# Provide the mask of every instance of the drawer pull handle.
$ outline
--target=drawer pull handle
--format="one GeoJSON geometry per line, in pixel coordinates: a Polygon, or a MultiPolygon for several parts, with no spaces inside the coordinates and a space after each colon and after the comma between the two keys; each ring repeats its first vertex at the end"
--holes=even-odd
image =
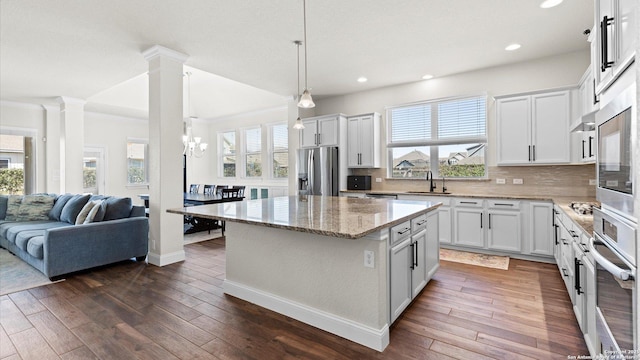
{"type": "Polygon", "coordinates": [[[417,225],[422,225],[426,223],[426,220],[423,220],[419,222],[418,221],[417,225]]]}
{"type": "Polygon", "coordinates": [[[402,231],[398,231],[398,234],[401,235],[402,235],[410,231],[412,229],[408,228],[403,229],[402,231]]]}
{"type": "Polygon", "coordinates": [[[493,205],[498,206],[514,206],[514,204],[504,203],[496,203],[493,205]]]}
{"type": "Polygon", "coordinates": [[[464,204],[474,204],[474,205],[478,204],[477,202],[469,201],[462,201],[459,203],[464,204]]]}

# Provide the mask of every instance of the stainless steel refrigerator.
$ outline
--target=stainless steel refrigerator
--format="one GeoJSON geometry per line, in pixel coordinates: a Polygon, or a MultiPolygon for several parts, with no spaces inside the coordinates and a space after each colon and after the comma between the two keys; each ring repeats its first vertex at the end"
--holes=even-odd
{"type": "Polygon", "coordinates": [[[298,185],[299,195],[314,195],[339,196],[339,160],[337,147],[317,147],[319,148],[298,149],[298,185]]]}

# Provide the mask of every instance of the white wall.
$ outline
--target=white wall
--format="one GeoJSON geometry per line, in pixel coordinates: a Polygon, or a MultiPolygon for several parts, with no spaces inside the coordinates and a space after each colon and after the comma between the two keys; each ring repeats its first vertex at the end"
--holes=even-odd
{"type": "Polygon", "coordinates": [[[488,127],[489,145],[488,162],[489,166],[495,165],[495,114],[493,96],[577,85],[582,75],[590,63],[588,50],[538,60],[491,68],[406,84],[323,99],[316,100],[315,115],[321,115],[341,112],[350,115],[373,112],[382,114],[382,124],[381,139],[383,143],[382,150],[382,166],[386,168],[387,155],[386,142],[386,116],[385,107],[413,102],[458,96],[486,94],[489,96],[488,110],[488,127]]]}
{"type": "Polygon", "coordinates": [[[45,112],[43,106],[28,104],[2,101],[0,104],[0,131],[4,134],[11,134],[29,136],[33,136],[36,156],[35,173],[35,192],[47,192],[46,184],[47,176],[56,176],[56,174],[47,174],[46,171],[45,143],[42,139],[46,136],[45,125],[45,112]]]}
{"type": "MultiPolygon", "coordinates": [[[[85,112],[84,135],[84,142],[86,147],[92,147],[103,148],[105,153],[105,177],[106,187],[104,193],[108,195],[131,197],[135,204],[143,205],[137,194],[148,193],[148,188],[144,186],[127,186],[127,170],[126,166],[127,150],[127,138],[148,139],[148,121],[137,119],[95,113],[85,112]]],[[[176,141],[181,142],[181,134],[176,134],[176,141]]]]}

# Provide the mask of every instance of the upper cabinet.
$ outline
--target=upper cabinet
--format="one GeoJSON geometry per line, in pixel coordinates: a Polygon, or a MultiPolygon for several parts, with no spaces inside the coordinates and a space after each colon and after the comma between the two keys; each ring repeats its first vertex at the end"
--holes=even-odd
{"type": "Polygon", "coordinates": [[[353,168],[376,168],[380,167],[380,114],[375,113],[348,117],[347,138],[348,167],[353,168]]]}
{"type": "Polygon", "coordinates": [[[300,148],[306,148],[324,146],[339,146],[339,135],[340,121],[344,121],[344,116],[340,114],[336,114],[332,115],[320,116],[301,120],[305,128],[300,131],[300,148]]]}
{"type": "Polygon", "coordinates": [[[570,145],[569,128],[571,108],[570,90],[498,98],[496,102],[497,116],[497,165],[557,164],[570,163],[570,145]]]}
{"type": "Polygon", "coordinates": [[[636,46],[638,39],[637,22],[635,9],[640,3],[636,0],[595,0],[595,22],[596,38],[593,44],[596,48],[592,52],[592,60],[596,60],[594,66],[594,75],[596,83],[596,93],[599,94],[611,85],[611,84],[634,60],[636,46]]]}

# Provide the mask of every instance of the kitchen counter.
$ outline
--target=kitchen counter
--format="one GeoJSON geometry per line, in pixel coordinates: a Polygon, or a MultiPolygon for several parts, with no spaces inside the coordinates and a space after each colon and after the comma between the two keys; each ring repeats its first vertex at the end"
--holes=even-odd
{"type": "Polygon", "coordinates": [[[378,199],[339,197],[307,196],[290,196],[229,203],[172,209],[167,212],[197,217],[244,223],[348,239],[357,239],[380,230],[403,222],[411,218],[428,212],[438,207],[441,203],[402,200],[386,201],[378,199]]]}

